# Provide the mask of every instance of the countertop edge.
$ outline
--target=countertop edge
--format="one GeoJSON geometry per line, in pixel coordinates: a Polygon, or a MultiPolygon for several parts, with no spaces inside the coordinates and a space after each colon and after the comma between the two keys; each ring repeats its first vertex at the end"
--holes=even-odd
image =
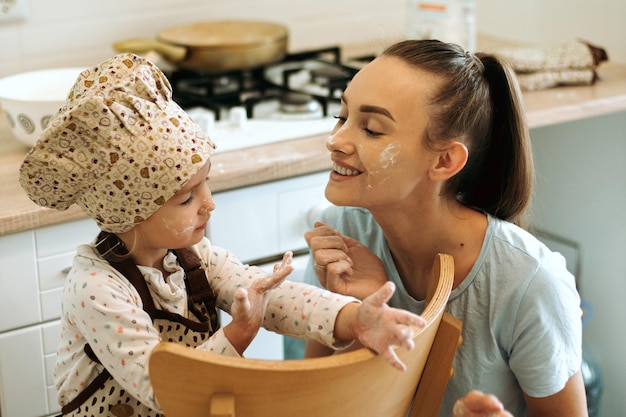
{"type": "MultiPolygon", "coordinates": [[[[330,169],[331,163],[328,152],[322,152],[327,135],[317,135],[309,137],[284,141],[262,146],[215,154],[211,157],[212,168],[209,174],[209,182],[213,193],[223,191],[326,170],[330,169]],[[254,160],[254,165],[248,162],[254,160]]],[[[65,222],[88,218],[77,205],[71,206],[68,210],[62,211],[40,207],[29,200],[17,183],[5,194],[13,194],[18,201],[15,208],[7,210],[0,210],[0,236],[11,234],[65,222]]]]}

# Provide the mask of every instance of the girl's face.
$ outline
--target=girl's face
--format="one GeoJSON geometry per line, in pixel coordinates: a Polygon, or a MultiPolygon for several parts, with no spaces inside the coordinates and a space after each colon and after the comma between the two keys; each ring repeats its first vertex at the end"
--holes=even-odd
{"type": "Polygon", "coordinates": [[[327,141],[333,163],[333,171],[326,189],[326,197],[335,204],[359,206],[369,208],[394,203],[411,198],[418,198],[420,185],[425,183],[429,165],[435,156],[425,145],[423,139],[429,119],[428,101],[434,92],[439,80],[430,74],[411,67],[398,58],[382,56],[376,59],[362,69],[354,78],[345,91],[342,100],[342,107],[335,127],[327,141]]]}
{"type": "Polygon", "coordinates": [[[210,214],[214,210],[215,206],[208,184],[208,174],[211,165],[209,161],[182,188],[160,208],[145,221],[136,226],[138,243],[143,249],[176,249],[189,246],[197,243],[203,238],[210,214]]]}

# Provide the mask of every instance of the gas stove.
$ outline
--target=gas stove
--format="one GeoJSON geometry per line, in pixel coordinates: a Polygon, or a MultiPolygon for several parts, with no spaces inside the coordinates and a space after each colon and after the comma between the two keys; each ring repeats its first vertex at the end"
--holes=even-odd
{"type": "Polygon", "coordinates": [[[217,145],[217,152],[223,152],[303,137],[329,133],[335,124],[334,116],[339,113],[341,93],[358,70],[358,66],[342,64],[339,47],[331,47],[290,54],[281,62],[261,68],[216,74],[182,70],[174,71],[167,75],[172,85],[174,98],[206,132],[217,145]]]}

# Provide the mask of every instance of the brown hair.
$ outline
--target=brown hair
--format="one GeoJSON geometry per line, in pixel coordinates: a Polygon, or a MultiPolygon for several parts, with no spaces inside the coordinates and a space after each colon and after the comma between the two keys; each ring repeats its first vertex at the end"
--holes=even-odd
{"type": "Polygon", "coordinates": [[[445,192],[456,197],[462,204],[478,209],[502,219],[524,225],[524,216],[532,195],[533,167],[531,146],[521,101],[521,93],[513,70],[497,56],[483,53],[472,54],[455,45],[434,40],[409,40],[396,43],[385,50],[382,55],[397,57],[412,66],[436,75],[443,80],[440,89],[431,102],[433,110],[425,139],[431,144],[453,140],[461,140],[469,150],[468,164],[447,184],[445,192]]]}

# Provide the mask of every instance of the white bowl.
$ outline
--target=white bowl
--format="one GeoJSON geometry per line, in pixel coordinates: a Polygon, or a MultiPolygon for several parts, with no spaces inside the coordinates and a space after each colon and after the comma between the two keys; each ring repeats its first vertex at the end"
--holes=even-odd
{"type": "Polygon", "coordinates": [[[58,68],[20,73],[0,79],[0,106],[4,112],[12,132],[16,138],[28,146],[33,146],[52,117],[64,104],[69,92],[83,68],[58,68]]]}

